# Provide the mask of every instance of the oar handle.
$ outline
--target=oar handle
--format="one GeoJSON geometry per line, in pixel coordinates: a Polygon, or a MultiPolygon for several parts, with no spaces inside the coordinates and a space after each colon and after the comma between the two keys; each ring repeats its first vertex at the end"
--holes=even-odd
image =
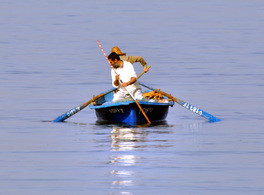
{"type": "MultiPolygon", "coordinates": [[[[138,79],[144,74],[147,72],[143,71],[137,78],[138,79]]],[[[151,69],[151,66],[146,67],[148,68],[148,71],[150,67],[151,69]]]]}

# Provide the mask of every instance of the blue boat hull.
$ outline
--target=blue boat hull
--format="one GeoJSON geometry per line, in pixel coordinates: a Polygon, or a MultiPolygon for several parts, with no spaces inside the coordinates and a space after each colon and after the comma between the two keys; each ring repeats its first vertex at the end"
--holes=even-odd
{"type": "MultiPolygon", "coordinates": [[[[144,116],[139,109],[137,105],[133,102],[131,102],[131,103],[127,105],[113,106],[104,108],[96,109],[95,110],[98,121],[104,121],[121,123],[134,124],[146,123],[147,122],[144,116]]],[[[141,103],[140,105],[148,117],[151,122],[165,121],[169,109],[169,105],[155,105],[143,104],[141,103]]]]}
{"type": "MultiPolygon", "coordinates": [[[[88,106],[92,109],[94,109],[97,117],[97,121],[99,122],[122,123],[134,125],[135,124],[143,124],[147,122],[143,114],[140,110],[135,102],[131,100],[120,102],[113,103],[111,100],[113,94],[108,94],[108,95],[97,101],[95,105],[88,106]]],[[[156,102],[142,101],[138,101],[144,111],[151,122],[158,122],[165,121],[168,113],[169,107],[174,105],[174,101],[167,101],[166,103],[156,102]]]]}

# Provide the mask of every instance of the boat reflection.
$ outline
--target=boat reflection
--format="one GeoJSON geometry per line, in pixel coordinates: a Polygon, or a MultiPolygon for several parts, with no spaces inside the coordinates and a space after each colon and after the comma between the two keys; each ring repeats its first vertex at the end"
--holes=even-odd
{"type": "Polygon", "coordinates": [[[141,143],[144,143],[146,138],[146,134],[141,132],[134,128],[122,128],[114,127],[111,132],[111,151],[115,152],[111,157],[110,162],[115,168],[109,173],[115,178],[112,182],[112,187],[120,192],[117,194],[133,194],[129,191],[129,187],[130,187],[135,185],[134,180],[136,174],[133,170],[132,166],[133,168],[139,162],[141,158],[131,152],[139,149],[143,147],[141,143]]]}
{"type": "Polygon", "coordinates": [[[109,161],[111,169],[109,172],[111,179],[111,194],[133,194],[133,190],[135,186],[142,185],[141,183],[137,183],[141,180],[139,178],[142,173],[138,172],[140,164],[144,163],[148,160],[149,156],[142,156],[142,154],[147,154],[143,151],[161,149],[165,147],[167,148],[175,146],[175,136],[170,136],[176,132],[184,131],[187,129],[193,131],[193,129],[199,128],[199,125],[192,125],[192,128],[186,127],[183,125],[178,126],[172,125],[165,123],[159,123],[158,125],[144,126],[140,126],[134,127],[109,124],[100,124],[100,130],[102,126],[106,129],[111,128],[110,139],[110,152],[109,161]]]}
{"type": "Polygon", "coordinates": [[[111,140],[112,138],[111,149],[113,151],[128,151],[135,150],[139,148],[143,147],[142,144],[146,138],[146,134],[133,128],[113,128],[113,130],[111,132],[111,140]]]}

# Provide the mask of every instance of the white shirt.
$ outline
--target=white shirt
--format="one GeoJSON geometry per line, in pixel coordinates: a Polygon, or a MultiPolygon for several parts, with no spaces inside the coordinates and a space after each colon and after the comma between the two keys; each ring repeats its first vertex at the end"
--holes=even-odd
{"type": "Polygon", "coordinates": [[[115,81],[116,74],[119,74],[119,77],[122,82],[128,82],[133,77],[137,78],[137,76],[133,66],[130,62],[124,61],[123,62],[123,66],[122,68],[118,68],[116,69],[112,68],[111,72],[112,80],[112,84],[113,86],[118,88],[121,91],[126,94],[128,93],[127,90],[132,93],[135,90],[140,88],[137,82],[134,83],[126,87],[121,86],[120,82],[118,87],[114,85],[114,81],[115,81]]]}

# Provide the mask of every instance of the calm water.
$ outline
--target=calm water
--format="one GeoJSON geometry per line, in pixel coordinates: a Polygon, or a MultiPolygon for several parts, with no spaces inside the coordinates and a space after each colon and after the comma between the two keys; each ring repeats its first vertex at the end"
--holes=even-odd
{"type": "MultiPolygon", "coordinates": [[[[0,80],[0,168],[0,194],[20,195],[29,194],[75,195],[94,194],[140,195],[151,194],[196,194],[206,195],[225,194],[235,195],[248,194],[263,194],[264,156],[263,102],[264,94],[264,47],[263,43],[264,25],[264,2],[260,0],[223,0],[152,1],[148,0],[120,1],[111,2],[106,0],[95,2],[80,0],[73,1],[67,0],[18,1],[0,0],[0,59],[1,63],[0,80]],[[116,45],[129,55],[142,55],[153,68],[139,80],[197,106],[222,119],[222,122],[211,123],[176,104],[170,110],[166,123],[155,126],[128,128],[115,125],[98,125],[93,110],[86,108],[63,123],[54,123],[49,121],[110,88],[110,69],[96,42],[98,38],[107,52],[116,45]]],[[[142,70],[141,65],[135,64],[138,75],[142,70]]]]}

